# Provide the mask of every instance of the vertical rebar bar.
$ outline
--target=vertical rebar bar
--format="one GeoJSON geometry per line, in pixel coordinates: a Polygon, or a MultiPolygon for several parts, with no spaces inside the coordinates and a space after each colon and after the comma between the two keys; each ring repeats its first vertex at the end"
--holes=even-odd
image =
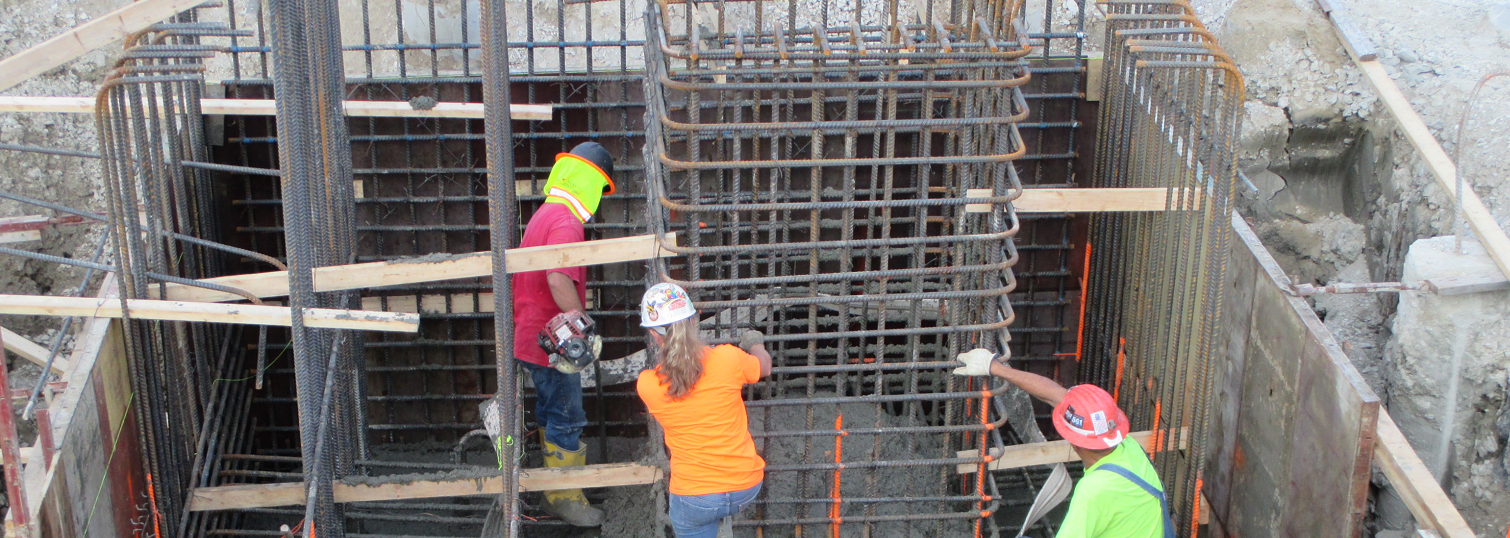
{"type": "Polygon", "coordinates": [[[490,242],[492,259],[496,378],[495,398],[502,402],[501,429],[505,453],[500,459],[502,470],[502,490],[489,513],[483,531],[483,537],[501,536],[511,538],[519,533],[517,465],[518,459],[515,455],[523,444],[517,441],[519,416],[517,366],[514,361],[514,325],[512,303],[512,279],[507,272],[506,250],[513,247],[519,221],[515,202],[513,142],[510,120],[510,71],[508,50],[507,9],[503,2],[483,1],[481,26],[484,115],[484,129],[486,148],[490,242]]]}

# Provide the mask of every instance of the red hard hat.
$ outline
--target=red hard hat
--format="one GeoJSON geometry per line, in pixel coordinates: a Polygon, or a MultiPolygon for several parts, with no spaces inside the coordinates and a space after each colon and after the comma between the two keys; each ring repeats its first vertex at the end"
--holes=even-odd
{"type": "Polygon", "coordinates": [[[1125,438],[1129,431],[1127,416],[1118,408],[1113,397],[1104,390],[1094,385],[1084,384],[1071,387],[1053,411],[1052,420],[1056,430],[1066,441],[1078,447],[1095,450],[1102,450],[1115,447],[1125,438]]]}

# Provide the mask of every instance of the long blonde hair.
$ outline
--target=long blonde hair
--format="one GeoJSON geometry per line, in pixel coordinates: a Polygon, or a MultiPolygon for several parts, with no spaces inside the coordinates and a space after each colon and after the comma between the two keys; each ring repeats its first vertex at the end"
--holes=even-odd
{"type": "Polygon", "coordinates": [[[656,369],[657,375],[662,383],[669,385],[667,394],[674,401],[683,399],[692,389],[703,374],[702,358],[708,346],[699,334],[697,316],[693,316],[666,326],[667,333],[662,339],[658,354],[659,364],[656,369]]]}

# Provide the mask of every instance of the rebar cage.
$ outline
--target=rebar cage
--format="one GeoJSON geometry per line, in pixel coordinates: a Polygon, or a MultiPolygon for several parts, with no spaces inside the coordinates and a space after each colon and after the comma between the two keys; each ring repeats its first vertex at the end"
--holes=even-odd
{"type": "MultiPolygon", "coordinates": [[[[682,254],[666,264],[590,267],[588,305],[607,337],[604,360],[626,356],[646,345],[633,316],[646,281],[682,280],[698,295],[713,342],[750,327],[767,331],[779,361],[774,378],[748,393],[755,436],[771,464],[772,486],[740,523],[741,533],[839,532],[929,536],[1016,532],[1005,515],[1026,505],[1042,475],[1036,471],[979,472],[982,457],[958,454],[1032,439],[1026,430],[1005,426],[1001,388],[949,375],[946,360],[978,345],[1009,352],[1017,365],[1062,376],[1076,346],[1079,220],[1063,215],[1015,215],[1009,204],[1025,186],[1074,186],[1089,150],[1084,99],[1083,10],[1043,1],[905,4],[803,2],[655,3],[543,0],[508,7],[512,102],[554,105],[552,121],[512,122],[519,226],[543,199],[540,190],[556,153],[589,138],[610,147],[622,177],[588,228],[588,240],[675,231],[682,254]],[[664,33],[645,33],[657,16],[673,22],[664,33]]],[[[335,449],[351,464],[334,477],[474,469],[495,459],[472,432],[481,427],[475,405],[496,391],[490,282],[472,279],[361,291],[362,308],[421,312],[420,335],[369,335],[347,388],[358,431],[335,449]]],[[[196,374],[164,369],[153,386],[191,386],[202,395],[193,433],[169,431],[183,425],[142,425],[143,452],[192,466],[191,477],[155,485],[159,502],[195,487],[304,479],[296,371],[288,331],[232,330],[197,350],[171,328],[159,333],[165,355],[196,374]]],[[[348,118],[354,227],[351,262],[475,252],[489,249],[483,122],[476,119],[348,118]]],[[[339,3],[347,100],[481,102],[483,94],[477,4],[443,0],[339,3]]],[[[258,256],[289,260],[279,125],[269,116],[208,116],[201,145],[209,146],[198,184],[220,204],[201,213],[200,226],[218,225],[224,241],[246,249],[208,272],[175,272],[190,278],[271,270],[258,256]]],[[[211,97],[274,98],[268,4],[227,1],[224,10],[200,8],[200,18],[225,21],[230,38],[200,29],[211,97]]],[[[490,507],[484,498],[348,504],[335,519],[357,534],[476,536],[490,507]]],[[[593,463],[624,461],[623,440],[645,436],[644,409],[621,378],[595,372],[585,399],[590,423],[584,435],[593,463]]],[[[187,513],[164,535],[262,536],[303,517],[299,507],[187,513]]],[[[559,520],[545,518],[527,493],[520,522],[525,536],[572,535],[559,520]]],[[[536,437],[526,435],[523,466],[534,466],[536,437]]],[[[532,430],[533,393],[524,391],[525,433],[532,430]]]]}
{"type": "Polygon", "coordinates": [[[683,245],[663,244],[685,262],[653,264],[657,278],[687,287],[717,334],[755,328],[768,333],[775,364],[770,380],[747,390],[757,437],[769,467],[762,497],[735,523],[766,535],[799,536],[812,531],[854,537],[881,530],[929,536],[995,533],[996,485],[982,466],[970,481],[954,478],[956,464],[984,465],[978,454],[1003,444],[996,429],[1003,423],[988,403],[1003,387],[985,390],[951,374],[953,355],[977,346],[1002,350],[1013,315],[1007,296],[1016,285],[1010,268],[1019,260],[1011,238],[1020,228],[1009,203],[1023,192],[1013,161],[1026,153],[1016,126],[1028,113],[1019,87],[1029,79],[1025,57],[1031,50],[1015,30],[1019,5],[974,3],[963,6],[891,4],[882,9],[821,3],[747,2],[705,11],[690,3],[656,3],[647,14],[647,147],[652,231],[683,231],[683,245]],[[969,213],[968,203],[990,203],[982,213],[969,213]],[[899,483],[912,485],[903,496],[891,493],[899,483]],[[904,447],[889,443],[898,433],[908,437],[904,447]]]}
{"type": "Polygon", "coordinates": [[[1096,383],[1114,394],[1135,429],[1154,431],[1147,448],[1160,474],[1180,535],[1196,535],[1211,408],[1212,360],[1221,322],[1233,184],[1236,176],[1235,153],[1244,95],[1241,73],[1185,1],[1112,1],[1103,3],[1108,22],[1105,91],[1094,181],[1096,187],[1159,187],[1169,189],[1165,212],[1138,214],[1107,214],[1091,218],[1090,260],[1083,381],[1096,383]]]}

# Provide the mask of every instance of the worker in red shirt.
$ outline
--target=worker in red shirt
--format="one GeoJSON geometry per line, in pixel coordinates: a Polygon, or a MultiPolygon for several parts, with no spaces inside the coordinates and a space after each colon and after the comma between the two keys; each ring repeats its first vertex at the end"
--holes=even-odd
{"type": "MultiPolygon", "coordinates": [[[[587,422],[583,407],[580,375],[573,365],[558,360],[554,366],[550,356],[540,347],[538,337],[551,319],[562,313],[584,310],[586,291],[586,267],[580,266],[514,274],[512,278],[515,329],[514,356],[531,377],[537,394],[536,420],[543,435],[544,462],[547,467],[585,466],[585,448],[578,441],[587,422]]],[[[558,154],[545,187],[547,198],[527,224],[520,247],[531,247],[584,241],[584,226],[597,209],[602,195],[614,193],[612,158],[608,151],[597,142],[583,142],[567,153],[558,154]]],[[[572,525],[586,527],[601,526],[604,512],[589,504],[580,489],[549,491],[545,493],[544,509],[572,525]]]]}

